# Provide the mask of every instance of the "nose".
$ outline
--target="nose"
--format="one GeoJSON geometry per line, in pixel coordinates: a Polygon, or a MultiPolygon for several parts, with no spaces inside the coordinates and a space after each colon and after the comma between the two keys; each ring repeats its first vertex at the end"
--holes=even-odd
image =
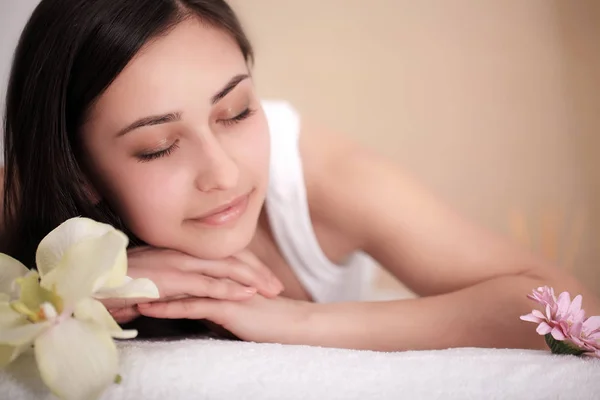
{"type": "Polygon", "coordinates": [[[214,136],[210,135],[211,136],[203,140],[202,153],[199,157],[200,165],[196,179],[196,186],[200,191],[205,192],[230,190],[237,187],[239,178],[239,169],[237,163],[227,152],[214,136]]]}

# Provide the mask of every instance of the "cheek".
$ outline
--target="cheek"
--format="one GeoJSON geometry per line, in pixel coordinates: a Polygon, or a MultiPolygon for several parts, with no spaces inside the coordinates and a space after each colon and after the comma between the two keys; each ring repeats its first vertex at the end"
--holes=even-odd
{"type": "Polygon", "coordinates": [[[157,232],[165,232],[175,223],[181,220],[185,207],[184,201],[187,195],[185,191],[189,184],[187,175],[179,171],[173,171],[156,162],[154,165],[146,164],[137,169],[131,168],[129,172],[115,174],[107,194],[112,205],[131,231],[141,238],[146,241],[157,232]]]}
{"type": "Polygon", "coordinates": [[[251,120],[244,140],[235,142],[236,154],[236,161],[241,171],[241,176],[246,176],[253,181],[256,186],[266,186],[268,180],[268,176],[270,156],[270,139],[267,121],[263,113],[261,113],[251,120]]]}

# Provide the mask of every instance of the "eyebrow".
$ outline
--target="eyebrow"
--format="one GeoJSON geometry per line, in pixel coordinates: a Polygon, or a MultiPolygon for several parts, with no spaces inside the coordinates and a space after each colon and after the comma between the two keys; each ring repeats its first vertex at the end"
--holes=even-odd
{"type": "Polygon", "coordinates": [[[156,125],[174,122],[181,120],[181,113],[169,113],[162,115],[150,116],[142,118],[134,122],[118,132],[117,137],[120,137],[136,129],[143,127],[156,125]]]}
{"type": "Polygon", "coordinates": [[[248,78],[249,78],[249,74],[239,74],[230,79],[230,81],[225,85],[223,89],[222,89],[211,98],[211,104],[213,105],[223,98],[233,90],[239,83],[248,78]]]}
{"type": "MultiPolygon", "coordinates": [[[[163,124],[180,121],[182,113],[178,112],[160,115],[150,116],[139,119],[121,130],[117,133],[117,137],[120,137],[136,129],[143,127],[163,124]]],[[[211,105],[215,104],[226,96],[241,82],[250,76],[247,74],[239,74],[230,79],[230,80],[219,92],[212,96],[211,101],[211,105]]]]}

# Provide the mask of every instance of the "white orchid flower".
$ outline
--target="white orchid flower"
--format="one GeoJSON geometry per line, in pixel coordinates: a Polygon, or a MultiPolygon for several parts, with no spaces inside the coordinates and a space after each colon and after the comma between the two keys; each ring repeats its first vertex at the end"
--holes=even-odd
{"type": "Polygon", "coordinates": [[[37,271],[30,271],[19,261],[0,253],[0,366],[8,364],[33,345],[36,359],[42,379],[56,396],[63,399],[95,399],[118,377],[118,356],[116,346],[112,338],[134,338],[138,333],[134,330],[122,330],[101,302],[96,299],[111,298],[159,298],[158,290],[152,281],[145,279],[131,279],[127,277],[127,237],[121,232],[108,225],[84,218],[73,218],[60,225],[41,241],[36,254],[37,271]]]}

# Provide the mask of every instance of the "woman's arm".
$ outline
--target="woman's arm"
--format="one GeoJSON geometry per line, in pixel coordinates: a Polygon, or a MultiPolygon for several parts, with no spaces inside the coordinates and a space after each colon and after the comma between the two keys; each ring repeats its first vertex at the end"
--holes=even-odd
{"type": "Polygon", "coordinates": [[[600,314],[598,299],[575,279],[536,256],[467,221],[435,199],[395,165],[352,143],[344,137],[317,130],[304,130],[301,142],[311,209],[333,230],[347,236],[422,298],[387,302],[328,304],[314,308],[306,341],[312,344],[383,350],[438,348],[473,346],[543,348],[545,343],[532,324],[521,321],[519,316],[530,312],[536,305],[525,297],[536,287],[545,285],[583,295],[587,314],[600,314]]]}

